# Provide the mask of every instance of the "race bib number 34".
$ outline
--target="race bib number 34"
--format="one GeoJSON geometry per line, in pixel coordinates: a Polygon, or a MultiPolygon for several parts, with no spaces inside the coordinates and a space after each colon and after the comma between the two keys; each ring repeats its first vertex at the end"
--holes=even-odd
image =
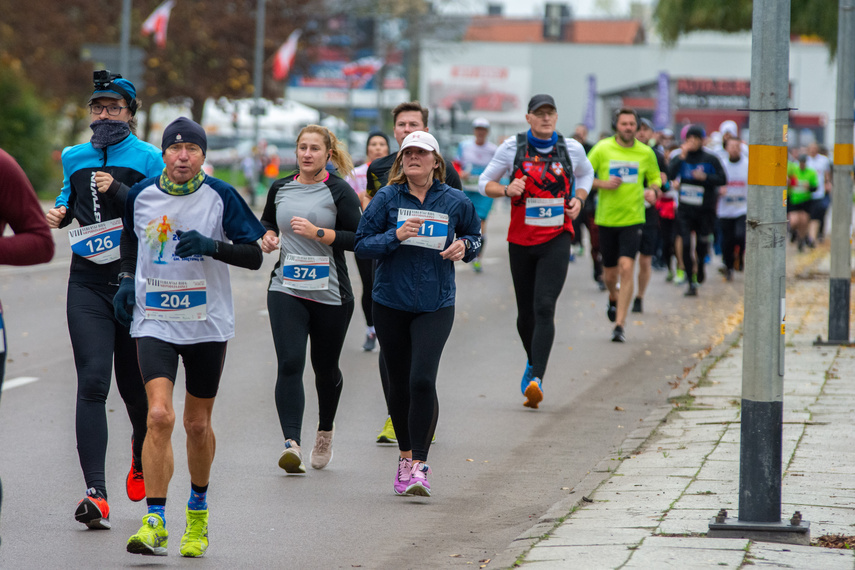
{"type": "Polygon", "coordinates": [[[179,281],[148,278],[146,282],[145,303],[145,319],[175,321],[195,321],[206,320],[206,280],[179,281]]]}
{"type": "Polygon", "coordinates": [[[564,198],[529,198],[526,200],[525,213],[525,224],[533,226],[560,226],[564,224],[564,209],[565,205],[564,198]]]}
{"type": "Polygon", "coordinates": [[[68,234],[72,252],[97,264],[106,264],[118,260],[120,256],[120,239],[123,225],[121,218],[70,230],[68,234]]]}
{"type": "Polygon", "coordinates": [[[330,273],[329,258],[325,256],[303,256],[287,253],[282,263],[282,274],[284,286],[292,289],[307,290],[327,290],[329,286],[329,277],[330,273]]]}
{"type": "Polygon", "coordinates": [[[407,219],[415,217],[423,219],[424,221],[416,237],[409,238],[402,242],[402,245],[424,247],[430,249],[441,250],[445,249],[445,245],[448,237],[448,215],[442,213],[429,211],[405,209],[398,209],[397,228],[401,227],[407,219]]]}

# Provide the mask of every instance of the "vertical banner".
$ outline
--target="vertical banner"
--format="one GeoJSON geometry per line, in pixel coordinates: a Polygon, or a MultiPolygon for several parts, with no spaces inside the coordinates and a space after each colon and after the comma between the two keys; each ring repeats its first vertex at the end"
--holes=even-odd
{"type": "Polygon", "coordinates": [[[590,73],[587,77],[587,84],[588,88],[586,109],[583,122],[589,131],[593,131],[595,124],[596,92],[596,76],[590,73]]]}
{"type": "Polygon", "coordinates": [[[670,82],[668,72],[660,72],[658,78],[658,92],[656,108],[654,118],[654,127],[658,130],[668,127],[671,123],[670,100],[670,82]]]}

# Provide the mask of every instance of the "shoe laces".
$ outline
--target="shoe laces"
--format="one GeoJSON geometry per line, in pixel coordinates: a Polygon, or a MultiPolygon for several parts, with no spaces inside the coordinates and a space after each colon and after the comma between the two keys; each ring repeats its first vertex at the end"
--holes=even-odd
{"type": "Polygon", "coordinates": [[[315,448],[316,452],[322,454],[327,452],[331,446],[332,442],[332,434],[323,433],[319,431],[316,438],[315,448]]]}
{"type": "Polygon", "coordinates": [[[426,463],[422,462],[418,462],[413,464],[411,475],[411,479],[417,479],[426,480],[428,474],[432,473],[431,469],[426,463]]]}
{"type": "Polygon", "coordinates": [[[399,481],[406,481],[411,478],[412,468],[412,461],[408,458],[400,458],[398,465],[398,477],[399,481]]]}
{"type": "Polygon", "coordinates": [[[189,516],[191,517],[187,517],[187,524],[185,534],[186,539],[194,541],[200,541],[205,533],[206,527],[203,517],[189,516]]]}

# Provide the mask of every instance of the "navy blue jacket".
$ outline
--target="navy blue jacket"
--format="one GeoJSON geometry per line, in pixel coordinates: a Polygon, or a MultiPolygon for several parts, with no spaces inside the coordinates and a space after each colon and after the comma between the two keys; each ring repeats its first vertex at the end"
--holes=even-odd
{"type": "Polygon", "coordinates": [[[481,246],[480,220],[471,201],[463,193],[435,179],[422,203],[410,193],[407,184],[394,184],[381,188],[369,204],[358,226],[354,251],[358,257],[379,259],[375,275],[372,298],[377,302],[390,308],[411,312],[431,312],[454,305],[456,292],[453,261],[442,259],[439,250],[403,245],[396,237],[398,209],[409,209],[437,212],[448,215],[448,233],[444,250],[456,239],[467,238],[471,244],[463,259],[466,263],[476,258],[481,246]]]}

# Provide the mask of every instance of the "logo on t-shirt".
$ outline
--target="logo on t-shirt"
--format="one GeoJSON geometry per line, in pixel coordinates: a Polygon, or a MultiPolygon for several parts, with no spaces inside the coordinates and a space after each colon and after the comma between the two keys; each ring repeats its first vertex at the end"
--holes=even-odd
{"type": "MultiPolygon", "coordinates": [[[[146,225],[145,232],[145,240],[147,245],[156,253],[157,257],[152,262],[156,264],[167,264],[168,262],[164,257],[166,250],[167,243],[171,242],[175,232],[174,221],[169,220],[167,216],[163,215],[162,217],[152,220],[146,225]]],[[[173,252],[168,252],[170,257],[173,252]]]]}

